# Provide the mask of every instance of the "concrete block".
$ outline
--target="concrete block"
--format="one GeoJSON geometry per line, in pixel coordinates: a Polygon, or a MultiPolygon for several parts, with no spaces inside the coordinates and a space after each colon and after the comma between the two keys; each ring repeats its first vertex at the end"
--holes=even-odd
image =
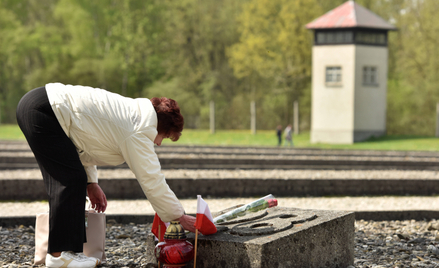
{"type": "MultiPolygon", "coordinates": [[[[230,222],[224,225],[218,225],[218,233],[208,236],[198,235],[197,268],[253,268],[320,267],[347,267],[354,264],[354,213],[341,211],[307,210],[279,207],[274,207],[230,222]]],[[[188,241],[194,243],[195,234],[188,234],[188,241]]],[[[193,261],[186,266],[193,267],[193,261]]]]}

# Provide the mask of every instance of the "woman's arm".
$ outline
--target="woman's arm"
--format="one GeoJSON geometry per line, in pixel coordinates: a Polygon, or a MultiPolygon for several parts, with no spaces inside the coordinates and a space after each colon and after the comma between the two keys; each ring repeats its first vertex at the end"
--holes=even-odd
{"type": "Polygon", "coordinates": [[[178,220],[185,230],[187,230],[191,232],[195,233],[195,227],[194,227],[196,219],[195,217],[187,215],[182,215],[178,220]]]}
{"type": "Polygon", "coordinates": [[[84,166],[85,172],[86,170],[88,184],[87,187],[87,194],[89,197],[92,204],[92,207],[99,212],[105,212],[107,206],[107,202],[105,194],[98,184],[98,180],[97,169],[96,165],[92,165],[94,166],[84,166]]]}
{"type": "MultiPolygon", "coordinates": [[[[125,140],[120,146],[122,156],[134,174],[147,198],[150,202],[153,208],[158,214],[162,221],[167,222],[179,219],[184,215],[184,209],[174,193],[167,184],[164,176],[161,172],[161,168],[160,163],[154,149],[154,144],[146,135],[142,135],[142,133],[136,133],[125,140]]],[[[184,217],[183,222],[190,220],[184,217]]]]}
{"type": "Polygon", "coordinates": [[[97,183],[89,183],[87,186],[87,193],[89,197],[92,204],[92,206],[96,211],[101,212],[105,212],[107,205],[107,201],[106,196],[105,194],[97,183]]]}

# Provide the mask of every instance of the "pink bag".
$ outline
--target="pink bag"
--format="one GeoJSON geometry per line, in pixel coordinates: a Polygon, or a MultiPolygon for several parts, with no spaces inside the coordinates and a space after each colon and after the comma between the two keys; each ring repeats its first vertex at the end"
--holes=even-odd
{"type": "MultiPolygon", "coordinates": [[[[99,213],[89,207],[89,209],[85,210],[86,218],[86,231],[87,243],[84,243],[83,252],[87,257],[95,257],[101,260],[101,264],[106,261],[105,248],[106,226],[106,217],[104,213],[99,213]]],[[[49,227],[49,212],[36,214],[35,237],[35,255],[34,264],[37,265],[45,263],[46,254],[47,254],[49,227]]]]}

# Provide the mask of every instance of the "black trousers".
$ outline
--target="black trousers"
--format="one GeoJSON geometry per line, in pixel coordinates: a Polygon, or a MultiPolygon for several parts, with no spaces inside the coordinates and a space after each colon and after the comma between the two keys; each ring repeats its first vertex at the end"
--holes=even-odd
{"type": "Polygon", "coordinates": [[[62,129],[50,105],[45,87],[41,87],[32,90],[23,96],[18,105],[16,114],[18,124],[25,136],[29,145],[35,156],[42,174],[46,190],[49,197],[49,228],[48,253],[65,251],[83,252],[83,244],[86,240],[85,229],[85,213],[84,215],[87,181],[87,176],[78,154],[75,146],[62,129]]]}

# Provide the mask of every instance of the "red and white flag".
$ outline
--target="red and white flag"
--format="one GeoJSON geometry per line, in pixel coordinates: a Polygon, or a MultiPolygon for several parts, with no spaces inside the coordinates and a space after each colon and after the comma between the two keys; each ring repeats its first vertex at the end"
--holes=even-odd
{"type": "Polygon", "coordinates": [[[213,234],[217,232],[217,229],[213,222],[213,218],[207,203],[201,198],[201,195],[197,195],[197,209],[196,220],[195,225],[194,225],[197,230],[204,235],[208,235],[213,234]]]}
{"type": "Polygon", "coordinates": [[[151,228],[151,231],[156,237],[159,241],[163,241],[166,230],[169,225],[169,223],[166,223],[161,220],[161,219],[156,212],[154,217],[153,224],[151,228]],[[160,227],[160,235],[159,232],[159,225],[160,227]]]}

